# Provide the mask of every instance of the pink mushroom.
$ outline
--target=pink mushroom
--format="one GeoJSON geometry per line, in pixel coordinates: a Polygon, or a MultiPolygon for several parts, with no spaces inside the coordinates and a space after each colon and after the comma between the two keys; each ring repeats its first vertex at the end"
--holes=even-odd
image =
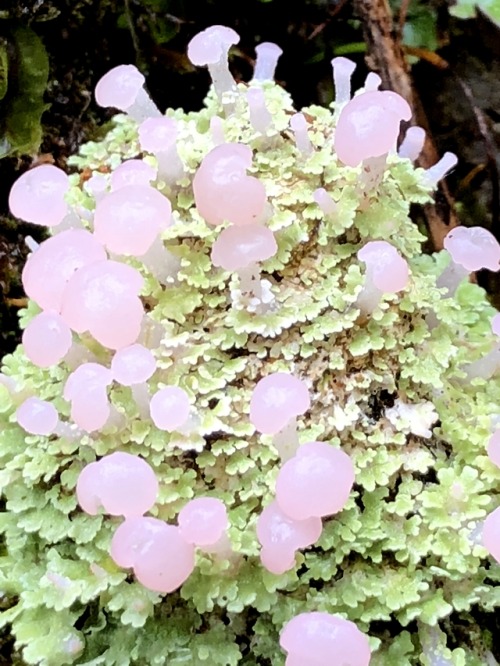
{"type": "Polygon", "coordinates": [[[317,541],[321,535],[322,525],[321,519],[317,517],[312,517],[305,520],[293,520],[283,512],[275,500],[263,510],[257,521],[257,537],[262,547],[261,554],[261,560],[264,567],[272,573],[280,575],[295,566],[295,554],[297,550],[309,547],[317,541]]]}
{"type": "Polygon", "coordinates": [[[369,666],[371,655],[368,638],[352,622],[331,614],[322,612],[306,612],[296,616],[285,625],[280,635],[280,645],[287,654],[285,666],[358,666],[369,666]]]}
{"type": "Polygon", "coordinates": [[[78,269],[96,262],[101,262],[106,259],[106,252],[96,238],[88,231],[76,229],[71,229],[62,232],[42,242],[35,251],[29,255],[22,273],[22,282],[27,296],[35,301],[41,308],[53,310],[57,313],[61,311],[63,293],[69,280],[78,269]]]}
{"type": "Polygon", "coordinates": [[[76,271],[69,281],[64,292],[61,313],[64,319],[73,330],[79,333],[87,331],[102,345],[111,349],[119,349],[133,344],[140,335],[144,311],[139,295],[144,281],[136,269],[118,262],[107,260],[93,263],[76,271]]]}
{"type": "Polygon", "coordinates": [[[16,419],[19,425],[27,432],[34,435],[48,436],[56,431],[59,421],[58,413],[55,407],[50,403],[44,400],[41,400],[35,397],[29,397],[19,407],[16,412],[16,419]]]}
{"type": "Polygon", "coordinates": [[[147,588],[163,594],[169,593],[180,587],[190,575],[194,569],[195,560],[194,555],[194,546],[188,543],[182,538],[179,528],[165,523],[157,519],[143,517],[126,519],[117,529],[111,543],[111,555],[114,561],[119,565],[127,568],[132,567],[139,582],[147,588]]]}
{"type": "Polygon", "coordinates": [[[111,175],[110,182],[112,191],[133,186],[147,186],[156,179],[156,170],[151,166],[142,160],[138,159],[132,159],[124,162],[114,169],[111,175]]]}
{"type": "Polygon", "coordinates": [[[185,391],[179,387],[173,386],[168,386],[159,390],[152,396],[150,404],[150,412],[151,418],[158,429],[173,432],[185,425],[189,417],[191,407],[189,398],[185,391]]]}
{"type": "Polygon", "coordinates": [[[342,510],[347,502],[353,486],[355,478],[354,466],[349,456],[343,451],[323,442],[309,442],[300,446],[295,456],[286,462],[279,472],[276,483],[276,500],[281,510],[288,516],[294,520],[303,520],[313,517],[323,517],[335,514],[342,510]]]}
{"type": "Polygon", "coordinates": [[[426,177],[429,185],[434,189],[437,187],[438,182],[442,179],[455,167],[458,162],[457,156],[451,152],[446,152],[436,164],[426,170],[426,177]]]}
{"type": "Polygon", "coordinates": [[[226,545],[227,540],[226,531],[229,523],[226,508],[223,502],[217,498],[207,497],[198,497],[188,502],[181,510],[178,515],[179,530],[182,537],[186,542],[213,552],[219,546],[226,545]]]}
{"type": "Polygon", "coordinates": [[[350,101],[351,97],[351,79],[357,64],[343,56],[332,58],[331,63],[333,70],[333,74],[335,89],[335,101],[336,107],[343,105],[350,101]]]}
{"type": "Polygon", "coordinates": [[[253,81],[273,81],[274,79],[277,63],[283,51],[277,44],[270,42],[263,42],[255,47],[256,55],[256,61],[254,70],[253,81]]]}
{"type": "Polygon", "coordinates": [[[53,165],[46,164],[34,168],[26,172],[17,179],[11,189],[9,197],[9,205],[12,215],[27,222],[53,227],[59,225],[68,213],[68,207],[65,201],[65,195],[69,187],[69,179],[66,173],[53,165]]]}
{"type": "Polygon", "coordinates": [[[187,55],[192,64],[196,66],[207,66],[214,86],[215,92],[221,101],[225,92],[236,92],[236,86],[228,66],[228,53],[231,46],[237,44],[240,38],[238,34],[230,28],[219,25],[214,25],[204,30],[193,37],[188,45],[187,55]]]}
{"type": "Polygon", "coordinates": [[[303,381],[288,373],[278,372],[266,376],[257,383],[252,394],[250,405],[250,420],[258,432],[275,435],[273,443],[284,460],[294,453],[298,445],[297,426],[297,417],[307,411],[310,407],[310,399],[307,387],[303,381]]]}
{"type": "Polygon", "coordinates": [[[399,95],[390,91],[369,91],[357,95],[342,108],[338,121],[335,133],[334,147],[340,161],[347,166],[356,167],[366,160],[384,156],[396,146],[401,121],[408,121],[411,117],[411,110],[407,102],[399,95]]]}
{"type": "Polygon", "coordinates": [[[373,311],[378,304],[383,294],[393,294],[405,289],[408,285],[409,279],[408,263],[399,253],[394,246],[386,241],[369,241],[357,253],[358,259],[366,264],[365,282],[363,289],[358,296],[356,304],[364,314],[369,313],[373,311]]]}
{"type": "Polygon", "coordinates": [[[260,225],[230,226],[221,232],[212,247],[211,258],[214,265],[229,271],[239,271],[275,255],[277,251],[277,245],[272,231],[260,225]]]}
{"type": "Polygon", "coordinates": [[[488,515],[484,522],[482,534],[482,543],[491,556],[500,564],[500,507],[499,507],[488,515]]]}
{"type": "Polygon", "coordinates": [[[84,511],[91,515],[96,515],[102,506],[107,514],[129,518],[141,516],[152,508],[156,500],[158,492],[158,482],[152,469],[148,463],[140,457],[123,452],[116,452],[103,457],[99,461],[88,464],[79,475],[76,491],[79,504],[84,511]]]}
{"type": "Polygon", "coordinates": [[[35,316],[28,324],[23,333],[22,340],[24,350],[27,357],[38,367],[46,368],[57,364],[66,356],[72,345],[72,334],[70,329],[59,314],[53,311],[45,311],[35,316]]]}
{"type": "Polygon", "coordinates": [[[149,406],[150,398],[147,380],[152,376],[156,369],[157,363],[151,351],[142,345],[135,344],[128,347],[123,348],[117,351],[114,356],[111,363],[111,371],[114,380],[124,386],[130,386],[132,390],[132,394],[139,409],[142,417],[146,418],[149,414],[149,406]]]}
{"type": "Polygon", "coordinates": [[[247,176],[246,171],[251,167],[252,159],[252,151],[250,147],[242,144],[235,143],[219,145],[215,148],[205,157],[197,171],[193,180],[193,187],[196,206],[198,211],[209,224],[216,225],[220,224],[225,220],[237,225],[257,224],[262,218],[266,201],[266,193],[263,184],[253,176],[247,176]]]}
{"type": "Polygon", "coordinates": [[[321,209],[325,216],[329,216],[333,215],[337,212],[338,208],[337,204],[328,193],[324,188],[318,188],[313,194],[314,200],[321,209]]]}
{"type": "Polygon", "coordinates": [[[171,118],[161,117],[163,118],[151,118],[144,121],[139,128],[139,140],[142,150],[154,154],[157,160],[158,168],[158,178],[164,180],[167,184],[171,184],[180,179],[184,173],[184,166],[178,154],[176,142],[177,140],[177,122],[171,118]]]}
{"type": "Polygon", "coordinates": [[[101,429],[109,419],[111,411],[106,389],[113,382],[110,370],[96,363],[84,363],[71,373],[66,381],[63,393],[64,399],[71,403],[71,418],[79,427],[88,432],[101,429]]]}
{"type": "Polygon", "coordinates": [[[102,107],[114,107],[129,115],[138,122],[142,122],[145,118],[161,116],[160,112],[147,93],[144,88],[145,78],[134,65],[119,65],[106,73],[96,85],[95,96],[97,104],[102,107]]]}

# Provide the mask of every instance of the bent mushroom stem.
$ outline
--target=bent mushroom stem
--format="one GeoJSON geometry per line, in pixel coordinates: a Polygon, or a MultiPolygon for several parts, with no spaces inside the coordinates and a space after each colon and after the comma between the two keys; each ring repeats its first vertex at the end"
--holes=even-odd
{"type": "Polygon", "coordinates": [[[147,93],[144,88],[140,88],[137,94],[137,96],[134,102],[127,110],[127,114],[139,123],[143,122],[145,119],[153,117],[162,117],[161,113],[147,93]]]}

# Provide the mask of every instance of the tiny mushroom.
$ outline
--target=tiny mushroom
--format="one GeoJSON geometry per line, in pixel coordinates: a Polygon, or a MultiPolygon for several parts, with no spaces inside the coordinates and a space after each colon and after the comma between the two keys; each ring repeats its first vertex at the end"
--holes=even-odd
{"type": "Polygon", "coordinates": [[[192,64],[196,66],[207,66],[214,86],[215,92],[221,101],[225,92],[236,92],[236,85],[228,66],[228,54],[230,47],[238,43],[240,39],[239,35],[232,29],[221,25],[214,25],[204,30],[193,37],[188,45],[187,55],[192,64]]]}
{"type": "Polygon", "coordinates": [[[111,190],[114,191],[119,189],[137,185],[142,186],[148,186],[156,177],[156,170],[151,166],[142,160],[138,159],[132,159],[125,161],[115,168],[111,174],[110,180],[111,190]]]}
{"type": "Polygon", "coordinates": [[[277,63],[283,51],[277,44],[270,42],[263,42],[255,47],[256,55],[256,59],[253,78],[253,81],[273,81],[274,79],[277,63]]]}
{"type": "Polygon", "coordinates": [[[306,612],[295,616],[284,626],[280,635],[280,644],[287,654],[285,666],[362,666],[368,666],[371,658],[371,652],[368,639],[357,627],[354,623],[337,616],[323,612],[306,612]]]}
{"type": "Polygon", "coordinates": [[[332,58],[331,63],[333,69],[333,73],[335,89],[335,103],[337,107],[350,101],[351,97],[351,78],[356,68],[356,64],[343,56],[332,58]]]}
{"type": "Polygon", "coordinates": [[[264,567],[272,573],[279,575],[292,568],[295,563],[295,554],[297,550],[309,547],[315,543],[321,535],[322,529],[322,520],[317,517],[311,517],[304,520],[293,520],[283,512],[277,502],[273,502],[264,508],[257,521],[257,537],[262,547],[261,554],[261,561],[264,567]]]}
{"type": "Polygon", "coordinates": [[[150,412],[151,418],[158,429],[173,432],[185,425],[189,418],[191,407],[189,398],[185,391],[179,387],[173,386],[167,386],[157,391],[152,397],[150,403],[150,412]]]}
{"type": "Polygon", "coordinates": [[[413,162],[418,158],[423,148],[426,136],[426,132],[423,128],[416,126],[408,128],[408,129],[398,151],[398,155],[402,158],[406,158],[413,162]]]}
{"type": "Polygon", "coordinates": [[[401,120],[408,121],[411,117],[411,110],[407,102],[396,93],[389,91],[369,91],[357,95],[344,106],[340,113],[335,133],[334,147],[340,161],[347,166],[356,167],[366,160],[384,156],[395,148],[400,129],[401,120]]]}
{"type": "Polygon", "coordinates": [[[113,382],[110,370],[99,364],[91,362],[82,364],[68,376],[64,388],[63,395],[64,399],[71,403],[71,418],[81,429],[90,432],[101,429],[109,419],[111,413],[111,409],[107,393],[107,387],[113,382]]]}
{"type": "Polygon", "coordinates": [[[58,313],[54,311],[47,310],[36,315],[28,324],[23,332],[22,339],[23,346],[26,356],[38,367],[46,368],[58,364],[68,353],[72,345],[72,334],[69,327],[58,313]]]}
{"type": "Polygon", "coordinates": [[[158,364],[151,351],[141,344],[134,344],[116,351],[111,362],[111,372],[114,380],[122,385],[131,387],[133,397],[142,417],[148,418],[150,397],[147,381],[154,373],[158,364]]]}
{"type": "Polygon", "coordinates": [[[276,482],[276,501],[283,512],[294,520],[303,520],[313,517],[324,517],[332,515],[341,511],[347,502],[353,486],[355,478],[354,466],[350,458],[345,452],[326,443],[314,441],[303,444],[298,448],[296,455],[287,461],[279,471],[276,482]]]}
{"type": "Polygon", "coordinates": [[[55,407],[50,403],[44,400],[41,400],[35,397],[29,397],[19,407],[16,412],[16,421],[24,430],[30,434],[48,436],[56,431],[59,421],[58,413],[55,407]]]}
{"type": "Polygon", "coordinates": [[[145,118],[161,116],[160,112],[144,88],[145,78],[139,70],[133,65],[119,65],[106,73],[96,85],[95,96],[97,104],[102,107],[114,107],[129,115],[138,122],[142,122],[145,118]]]}
{"type": "Polygon", "coordinates": [[[210,552],[217,551],[218,546],[226,545],[226,531],[229,523],[225,504],[220,499],[209,497],[198,497],[189,501],[181,510],[178,515],[178,523],[181,536],[187,542],[210,552]]]}
{"type": "Polygon", "coordinates": [[[369,241],[357,253],[358,259],[366,264],[366,269],[364,286],[357,299],[356,304],[364,314],[369,313],[373,311],[380,301],[383,294],[393,294],[403,290],[409,285],[409,270],[407,261],[401,256],[395,247],[386,241],[369,241]]]}
{"type": "Polygon", "coordinates": [[[127,518],[141,516],[153,507],[158,493],[158,482],[152,469],[148,463],[140,457],[123,452],[114,452],[84,467],[78,478],[76,491],[79,504],[84,511],[91,515],[96,515],[101,507],[108,514],[127,518]]]}
{"type": "Polygon", "coordinates": [[[308,125],[304,114],[300,113],[295,113],[290,119],[290,126],[294,134],[296,145],[298,149],[304,157],[308,157],[313,152],[313,147],[308,135],[308,125]]]}
{"type": "Polygon", "coordinates": [[[247,91],[247,100],[249,109],[250,121],[254,129],[261,134],[265,135],[272,124],[272,118],[271,114],[267,108],[264,91],[258,87],[250,87],[247,91]]]}
{"type": "Polygon", "coordinates": [[[27,171],[16,180],[10,191],[9,198],[9,207],[12,215],[26,222],[53,227],[61,224],[68,213],[68,206],[65,201],[65,195],[69,187],[69,177],[64,171],[55,166],[49,164],[45,164],[27,171]]]}
{"type": "Polygon", "coordinates": [[[172,592],[181,586],[194,570],[195,560],[194,546],[183,539],[177,526],[170,525],[156,518],[139,517],[126,519],[116,530],[112,539],[110,552],[113,559],[118,565],[127,568],[132,568],[139,582],[148,589],[164,594],[172,592]]]}

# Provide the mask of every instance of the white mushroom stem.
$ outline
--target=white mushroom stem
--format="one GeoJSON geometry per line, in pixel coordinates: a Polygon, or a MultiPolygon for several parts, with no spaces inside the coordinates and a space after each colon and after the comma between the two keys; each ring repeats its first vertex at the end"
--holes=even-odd
{"type": "Polygon", "coordinates": [[[222,55],[218,62],[208,64],[208,68],[214,87],[216,93],[220,101],[223,101],[223,94],[229,92],[237,94],[237,88],[233,77],[229,69],[228,60],[228,50],[222,52],[222,55]]]}
{"type": "Polygon", "coordinates": [[[139,412],[139,416],[145,420],[149,419],[150,411],[149,412],[150,398],[150,394],[148,386],[146,382],[141,383],[133,385],[131,387],[132,396],[137,407],[139,412]]]}
{"type": "Polygon", "coordinates": [[[494,376],[500,369],[500,345],[496,344],[494,348],[481,358],[463,367],[463,370],[466,372],[469,379],[482,378],[487,380],[494,376]]]}
{"type": "Polygon", "coordinates": [[[184,176],[184,166],[178,154],[176,143],[174,140],[167,150],[158,151],[156,154],[158,170],[158,179],[164,181],[168,184],[172,184],[184,176]]]}
{"type": "Polygon", "coordinates": [[[249,109],[250,121],[255,130],[265,135],[272,123],[272,117],[266,106],[264,91],[260,88],[253,87],[248,89],[247,94],[247,98],[249,109]]]}
{"type": "Polygon", "coordinates": [[[260,299],[262,294],[260,275],[261,274],[260,267],[257,263],[252,263],[244,268],[242,268],[237,271],[240,281],[240,291],[244,294],[251,294],[260,299]]]}
{"type": "Polygon", "coordinates": [[[334,215],[338,210],[338,205],[326,191],[324,188],[318,188],[313,194],[314,199],[315,201],[321,209],[325,216],[334,215]]]}
{"type": "Polygon", "coordinates": [[[331,60],[331,64],[333,69],[333,74],[335,89],[335,102],[336,106],[346,104],[351,98],[351,78],[356,66],[354,62],[344,57],[337,57],[331,60]]]}
{"type": "Polygon", "coordinates": [[[31,236],[27,236],[24,240],[26,245],[31,252],[35,252],[38,248],[40,244],[34,240],[31,236]]]}
{"type": "Polygon", "coordinates": [[[385,172],[387,160],[387,153],[381,156],[369,158],[364,160],[362,165],[363,169],[360,178],[364,190],[369,191],[374,189],[379,185],[383,178],[385,172]]]}
{"type": "Polygon", "coordinates": [[[398,151],[398,155],[402,158],[407,158],[413,162],[418,158],[423,148],[426,136],[425,130],[417,125],[408,129],[398,151]]]}
{"type": "Polygon", "coordinates": [[[278,450],[282,463],[284,463],[295,455],[299,446],[299,440],[297,428],[297,419],[294,418],[289,421],[285,427],[274,436],[273,441],[273,446],[278,450]]]}
{"type": "Polygon", "coordinates": [[[145,87],[141,87],[138,92],[134,102],[126,111],[126,113],[140,124],[141,123],[148,118],[161,117],[162,115],[144,88],[145,87]]]}
{"type": "Polygon", "coordinates": [[[205,545],[198,547],[204,552],[215,555],[217,558],[224,559],[228,559],[232,555],[233,551],[232,546],[226,531],[225,531],[218,540],[218,541],[213,544],[209,545],[205,545]]]}
{"type": "Polygon", "coordinates": [[[435,187],[442,178],[456,166],[458,159],[454,153],[450,152],[446,152],[436,164],[426,170],[426,176],[429,184],[435,187]]]}
{"type": "Polygon", "coordinates": [[[159,235],[147,252],[143,255],[140,258],[144,265],[161,284],[165,284],[170,280],[176,280],[181,263],[179,258],[166,249],[159,235]]]}
{"type": "Polygon", "coordinates": [[[302,113],[297,113],[292,116],[290,120],[290,126],[293,132],[294,132],[295,140],[298,150],[306,157],[312,154],[313,148],[308,135],[308,126],[305,117],[302,113]]]}
{"type": "Polygon", "coordinates": [[[454,262],[450,254],[450,260],[448,264],[436,281],[436,286],[439,288],[446,288],[447,290],[446,297],[452,297],[455,293],[460,283],[469,276],[470,272],[461,265],[454,262]]]}
{"type": "Polygon", "coordinates": [[[355,302],[355,306],[358,307],[363,315],[367,315],[372,313],[380,302],[384,293],[374,285],[372,277],[371,277],[369,268],[367,268],[364,285],[355,302]]]}
{"type": "Polygon", "coordinates": [[[382,81],[381,77],[377,74],[371,71],[367,76],[365,82],[364,88],[366,92],[373,91],[377,91],[381,85],[382,81]]]}
{"type": "Polygon", "coordinates": [[[225,143],[225,139],[224,126],[223,120],[218,116],[213,116],[210,121],[210,129],[212,136],[212,140],[215,146],[217,146],[225,143]]]}

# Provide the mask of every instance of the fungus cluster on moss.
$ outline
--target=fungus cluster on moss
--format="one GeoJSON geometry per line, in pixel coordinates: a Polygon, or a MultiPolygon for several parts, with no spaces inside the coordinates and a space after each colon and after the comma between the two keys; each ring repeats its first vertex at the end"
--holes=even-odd
{"type": "Polygon", "coordinates": [[[410,119],[409,105],[395,93],[379,90],[380,77],[368,75],[364,88],[351,95],[352,62],[340,57],[332,61],[337,98],[331,109],[311,108],[297,113],[287,93],[272,82],[281,48],[261,43],[251,83],[235,84],[226,57],[239,35],[229,28],[214,26],[192,39],[187,53],[194,65],[209,67],[214,86],[202,111],[188,114],[170,108],[163,117],[145,92],[143,76],[131,64],[115,68],[96,86],[97,103],[124,111],[102,143],[85,145],[71,163],[92,173],[88,179],[42,165],[23,174],[10,193],[12,215],[51,228],[52,236],[38,246],[32,241],[22,281],[31,303],[22,315],[23,345],[5,360],[1,380],[0,478],[7,509],[1,527],[5,541],[4,588],[14,601],[3,616],[29,664],[146,664],[340,666],[439,664],[442,657],[476,666],[489,649],[486,636],[455,649],[447,648],[445,634],[429,630],[458,610],[495,605],[487,554],[500,561],[499,509],[493,510],[499,481],[496,423],[500,382],[472,369],[497,348],[495,314],[478,287],[466,281],[468,270],[499,269],[499,245],[477,230],[452,230],[440,256],[421,256],[422,235],[409,221],[410,204],[428,202],[435,183],[455,162],[449,154],[427,172],[412,166],[424,140],[422,130],[413,128],[398,149],[399,124],[410,119]],[[418,617],[421,627],[413,637],[405,628],[418,617]]]}

